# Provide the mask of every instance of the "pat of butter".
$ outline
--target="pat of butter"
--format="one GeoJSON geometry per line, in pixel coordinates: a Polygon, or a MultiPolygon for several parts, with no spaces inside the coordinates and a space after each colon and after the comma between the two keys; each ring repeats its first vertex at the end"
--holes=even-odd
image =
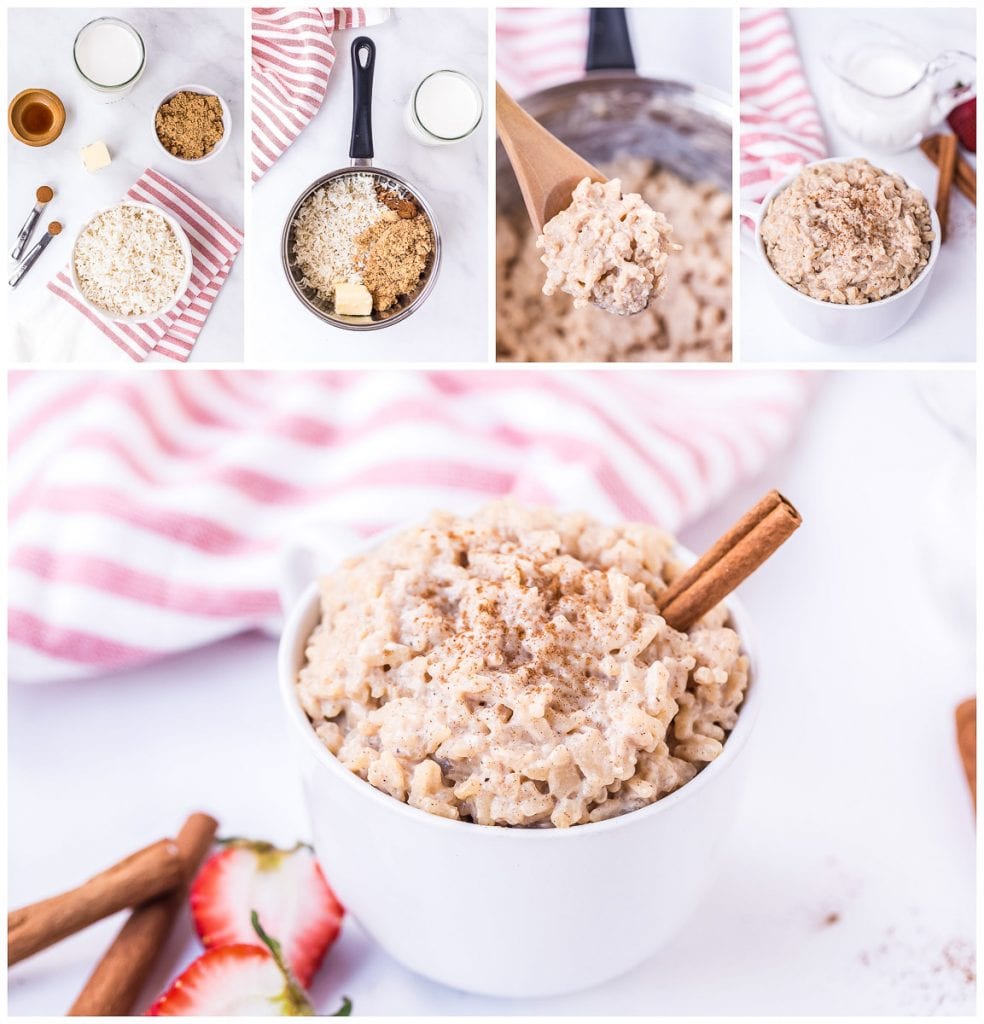
{"type": "Polygon", "coordinates": [[[362,284],[342,282],[336,284],[334,302],[335,314],[359,316],[372,314],[372,296],[368,289],[362,284]]]}
{"type": "Polygon", "coordinates": [[[111,161],[111,157],[108,148],[104,142],[98,141],[81,149],[81,156],[85,169],[90,172],[96,172],[110,165],[111,161]]]}

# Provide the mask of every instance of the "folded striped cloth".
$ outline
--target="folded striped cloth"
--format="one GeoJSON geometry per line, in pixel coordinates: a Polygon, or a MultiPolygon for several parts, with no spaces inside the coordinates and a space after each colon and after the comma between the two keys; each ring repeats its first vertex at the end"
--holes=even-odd
{"type": "Polygon", "coordinates": [[[496,55],[497,79],[506,91],[515,97],[521,97],[535,91],[580,78],[584,75],[589,28],[589,10],[518,8],[498,8],[496,14],[496,55]]]}
{"type": "Polygon", "coordinates": [[[188,360],[211,309],[243,243],[243,234],[183,188],[153,169],[147,169],[127,192],[125,198],[158,206],[173,216],[185,230],[192,250],[193,268],[188,289],[173,311],[148,323],[128,324],[105,321],[87,308],[82,302],[72,283],[67,267],[58,273],[47,285],[48,289],[71,306],[96,331],[136,362],[142,362],[154,351],[182,363],[188,360]]]}
{"type": "Polygon", "coordinates": [[[343,8],[319,9],[253,8],[251,40],[251,91],[252,109],[251,142],[252,178],[254,186],[293,142],[321,108],[336,55],[333,39],[334,31],[380,24],[388,15],[388,8],[343,8]]]}
{"type": "Polygon", "coordinates": [[[344,541],[425,516],[437,506],[463,512],[499,495],[585,510],[605,520],[651,520],[675,532],[756,473],[789,441],[807,400],[807,376],[784,372],[576,373],[552,372],[169,372],[150,373],[9,373],[8,663],[10,679],[21,682],[68,679],[136,666],[256,627],[276,630],[281,617],[277,593],[286,545],[315,527],[328,540],[344,541]]]}
{"type": "Polygon", "coordinates": [[[774,183],[805,164],[827,156],[827,146],[817,106],[804,73],[788,13],[783,9],[744,9],[740,10],[740,188],[742,201],[760,203],[774,183]]]}

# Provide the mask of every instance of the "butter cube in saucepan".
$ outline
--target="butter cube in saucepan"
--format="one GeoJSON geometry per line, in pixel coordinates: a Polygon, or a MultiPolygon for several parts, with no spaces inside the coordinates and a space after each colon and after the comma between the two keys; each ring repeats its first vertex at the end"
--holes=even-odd
{"type": "Polygon", "coordinates": [[[81,148],[81,156],[85,169],[90,172],[96,172],[110,165],[111,157],[106,145],[102,140],[81,148]]]}
{"type": "Polygon", "coordinates": [[[334,302],[335,313],[341,315],[364,316],[372,313],[372,296],[368,289],[361,283],[340,282],[336,284],[334,302]]]}

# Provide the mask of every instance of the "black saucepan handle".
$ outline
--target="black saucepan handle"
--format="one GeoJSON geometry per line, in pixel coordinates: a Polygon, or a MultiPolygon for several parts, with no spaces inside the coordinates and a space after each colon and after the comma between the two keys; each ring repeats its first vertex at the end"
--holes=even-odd
{"type": "Polygon", "coordinates": [[[374,155],[371,114],[372,106],[372,89],[376,50],[374,42],[369,37],[358,37],[353,41],[351,49],[353,82],[353,114],[352,131],[349,155],[352,160],[371,160],[374,155]]]}
{"type": "Polygon", "coordinates": [[[621,8],[592,8],[590,12],[589,35],[586,64],[586,71],[603,70],[626,70],[635,71],[636,67],[629,35],[625,11],[621,8]]]}

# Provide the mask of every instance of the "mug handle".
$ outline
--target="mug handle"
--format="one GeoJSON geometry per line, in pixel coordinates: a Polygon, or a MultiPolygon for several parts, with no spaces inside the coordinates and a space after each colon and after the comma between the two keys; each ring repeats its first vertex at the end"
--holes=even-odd
{"type": "Polygon", "coordinates": [[[976,79],[976,58],[967,52],[959,50],[946,50],[931,62],[927,69],[936,86],[934,93],[934,123],[943,121],[955,107],[974,94],[976,79]],[[937,80],[947,71],[953,71],[948,77],[948,85],[937,80]]]}
{"type": "Polygon", "coordinates": [[[743,200],[738,202],[739,224],[739,240],[742,253],[747,256],[756,258],[760,255],[755,240],[755,233],[761,211],[761,204],[748,200],[743,200]],[[745,218],[751,220],[753,228],[751,234],[744,223],[745,218]]]}
{"type": "Polygon", "coordinates": [[[284,613],[289,612],[305,590],[321,575],[338,566],[340,562],[365,544],[365,538],[349,527],[323,522],[312,522],[296,531],[281,552],[278,567],[278,592],[284,613]]]}

